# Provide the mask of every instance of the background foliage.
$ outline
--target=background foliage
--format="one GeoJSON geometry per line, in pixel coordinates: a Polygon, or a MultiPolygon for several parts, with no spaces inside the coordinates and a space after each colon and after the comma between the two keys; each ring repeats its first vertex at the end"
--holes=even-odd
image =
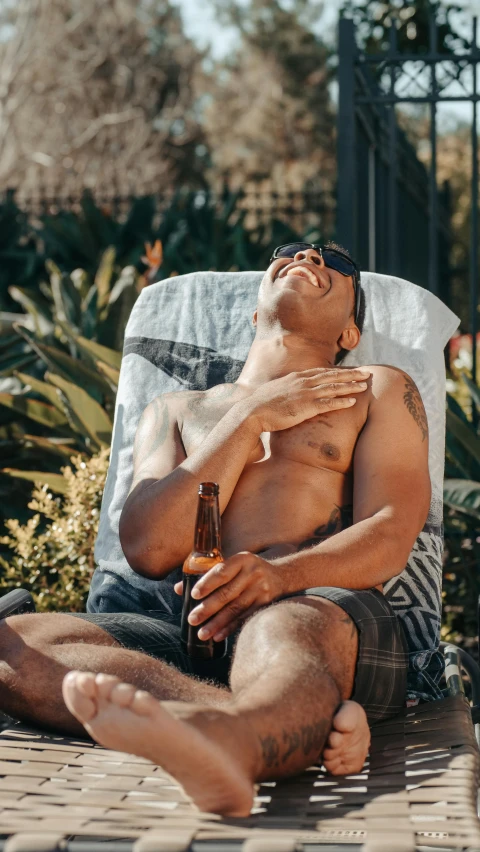
{"type": "MultiPolygon", "coordinates": [[[[140,220],[152,242],[148,248],[130,244],[130,231],[141,232],[132,209],[127,230],[98,210],[90,199],[78,217],[70,216],[72,258],[77,259],[76,246],[90,214],[93,221],[106,218],[106,232],[115,235],[115,245],[98,244],[98,255],[91,256],[89,269],[65,271],[74,264],[65,251],[56,259],[63,264],[63,271],[53,260],[43,259],[48,275],[40,290],[14,287],[9,293],[24,309],[33,329],[18,325],[6,339],[3,355],[0,342],[0,365],[14,386],[0,393],[1,432],[0,451],[0,485],[4,494],[4,517],[10,535],[2,538],[3,559],[0,563],[0,589],[25,584],[33,590],[40,608],[83,608],[93,561],[92,550],[112,430],[114,403],[121,359],[120,348],[126,320],[140,289],[154,278],[199,269],[248,269],[265,267],[273,245],[294,236],[283,223],[273,222],[268,232],[251,233],[245,229],[235,195],[224,199],[221,207],[211,204],[209,196],[192,193],[177,195],[159,223],[144,214],[152,200],[142,199],[140,220]],[[137,259],[137,264],[122,268],[116,258],[137,259]],[[27,508],[32,481],[37,483],[33,501],[27,508]],[[85,514],[85,526],[74,521],[85,514]],[[73,454],[75,474],[68,465],[73,454]],[[13,492],[12,482],[24,484],[13,492]],[[95,271],[94,257],[101,258],[95,271]]],[[[480,436],[472,421],[472,405],[480,410],[480,397],[468,375],[469,360],[460,349],[452,366],[452,393],[448,397],[445,499],[445,533],[444,636],[467,643],[476,631],[475,601],[480,588],[478,569],[480,537],[480,436]]]]}
{"type": "Polygon", "coordinates": [[[27,588],[33,592],[37,611],[84,611],[91,577],[94,569],[93,550],[97,532],[103,490],[108,463],[109,450],[105,449],[97,455],[85,461],[81,456],[72,457],[71,465],[63,468],[64,493],[62,498],[51,492],[46,484],[35,487],[29,506],[34,513],[25,525],[20,525],[17,519],[9,520],[6,524],[9,534],[1,538],[0,542],[12,551],[8,559],[0,558],[0,591],[5,593],[17,587],[27,588]]]}
{"type": "MultiPolygon", "coordinates": [[[[234,48],[218,57],[199,47],[187,36],[179,7],[165,0],[0,0],[0,58],[1,86],[0,181],[5,191],[0,207],[0,521],[17,518],[1,545],[0,585],[4,590],[20,582],[33,587],[39,607],[81,608],[87,586],[102,479],[105,474],[125,322],[139,292],[154,279],[201,269],[260,269],[266,266],[272,246],[296,236],[292,226],[270,214],[261,225],[253,225],[239,192],[251,186],[273,200],[280,190],[316,190],[329,200],[335,194],[335,41],[332,31],[320,25],[324,7],[320,0],[204,0],[236,35],[234,48]],[[68,523],[77,511],[86,516],[86,527],[68,523]],[[131,196],[131,203],[117,216],[119,197],[131,196]],[[223,191],[226,179],[239,193],[223,191]],[[32,482],[39,482],[30,508],[32,482]]],[[[448,418],[445,501],[445,635],[469,637],[475,633],[475,600],[479,590],[480,500],[480,437],[471,406],[480,407],[465,364],[453,369],[448,418]]],[[[416,54],[428,50],[428,15],[435,9],[440,23],[439,46],[446,53],[465,47],[465,36],[457,29],[457,4],[448,8],[431,0],[346,0],[345,13],[354,17],[366,50],[376,51],[387,46],[393,24],[400,47],[416,54]]],[[[470,155],[468,133],[458,117],[442,127],[438,141],[438,179],[450,182],[453,210],[453,306],[465,322],[469,310],[465,275],[468,268],[470,155]]],[[[398,112],[398,118],[423,160],[429,164],[428,122],[421,107],[415,113],[398,112]]],[[[312,229],[301,234],[316,240],[321,235],[312,229]]]]}

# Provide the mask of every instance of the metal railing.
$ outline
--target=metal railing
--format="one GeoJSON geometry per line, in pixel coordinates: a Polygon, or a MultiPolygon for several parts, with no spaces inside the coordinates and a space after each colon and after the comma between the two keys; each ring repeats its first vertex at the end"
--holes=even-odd
{"type": "MultiPolygon", "coordinates": [[[[472,103],[470,216],[471,241],[468,279],[470,311],[470,331],[475,341],[478,327],[479,222],[478,217],[478,103],[480,99],[478,72],[480,61],[477,20],[473,19],[470,48],[466,51],[444,54],[438,50],[437,25],[433,16],[430,22],[429,45],[426,53],[401,53],[397,47],[395,26],[391,26],[389,50],[379,54],[368,54],[357,47],[353,20],[340,20],[338,146],[339,177],[337,230],[340,239],[352,246],[364,267],[409,278],[424,286],[448,303],[451,277],[450,260],[452,241],[450,192],[448,186],[439,187],[437,176],[438,105],[443,102],[463,101],[472,103]],[[430,165],[428,169],[418,159],[415,149],[399,126],[395,109],[398,104],[427,104],[429,108],[430,165]]],[[[474,357],[472,373],[476,382],[476,361],[474,357]]]]}

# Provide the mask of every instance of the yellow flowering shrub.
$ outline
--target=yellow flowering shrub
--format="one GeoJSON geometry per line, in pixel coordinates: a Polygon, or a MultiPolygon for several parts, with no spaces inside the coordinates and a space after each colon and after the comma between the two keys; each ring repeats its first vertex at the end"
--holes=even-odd
{"type": "Polygon", "coordinates": [[[93,551],[98,528],[101,503],[108,465],[109,449],[105,449],[89,459],[81,455],[71,458],[71,466],[61,468],[66,482],[66,492],[60,496],[53,494],[46,485],[35,487],[29,507],[36,513],[23,525],[13,519],[5,522],[10,534],[0,538],[1,544],[8,546],[12,552],[11,558],[0,557],[0,595],[18,587],[26,588],[32,593],[38,611],[84,611],[90,582],[94,567],[93,551]]]}

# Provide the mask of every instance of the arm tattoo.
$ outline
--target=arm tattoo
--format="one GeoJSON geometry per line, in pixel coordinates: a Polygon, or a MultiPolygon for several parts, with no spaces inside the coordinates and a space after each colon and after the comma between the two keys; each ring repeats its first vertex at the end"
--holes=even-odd
{"type": "Polygon", "coordinates": [[[348,505],[340,507],[336,505],[327,523],[321,525],[315,529],[312,537],[300,543],[298,546],[299,551],[316,545],[322,542],[353,524],[353,505],[348,505]]]}
{"type": "Polygon", "coordinates": [[[422,432],[422,442],[428,437],[428,423],[423,403],[419,392],[413,380],[409,377],[405,377],[405,381],[404,404],[422,432]]]}

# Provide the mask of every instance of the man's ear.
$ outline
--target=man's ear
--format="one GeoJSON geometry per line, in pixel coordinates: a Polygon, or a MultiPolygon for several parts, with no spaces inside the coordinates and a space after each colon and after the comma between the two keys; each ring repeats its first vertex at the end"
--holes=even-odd
{"type": "Polygon", "coordinates": [[[257,311],[256,309],[253,315],[253,318],[252,323],[255,328],[257,325],[257,311]]]}
{"type": "Polygon", "coordinates": [[[355,324],[344,329],[337,343],[340,351],[342,349],[350,351],[354,350],[359,344],[361,335],[359,330],[355,324]]]}

